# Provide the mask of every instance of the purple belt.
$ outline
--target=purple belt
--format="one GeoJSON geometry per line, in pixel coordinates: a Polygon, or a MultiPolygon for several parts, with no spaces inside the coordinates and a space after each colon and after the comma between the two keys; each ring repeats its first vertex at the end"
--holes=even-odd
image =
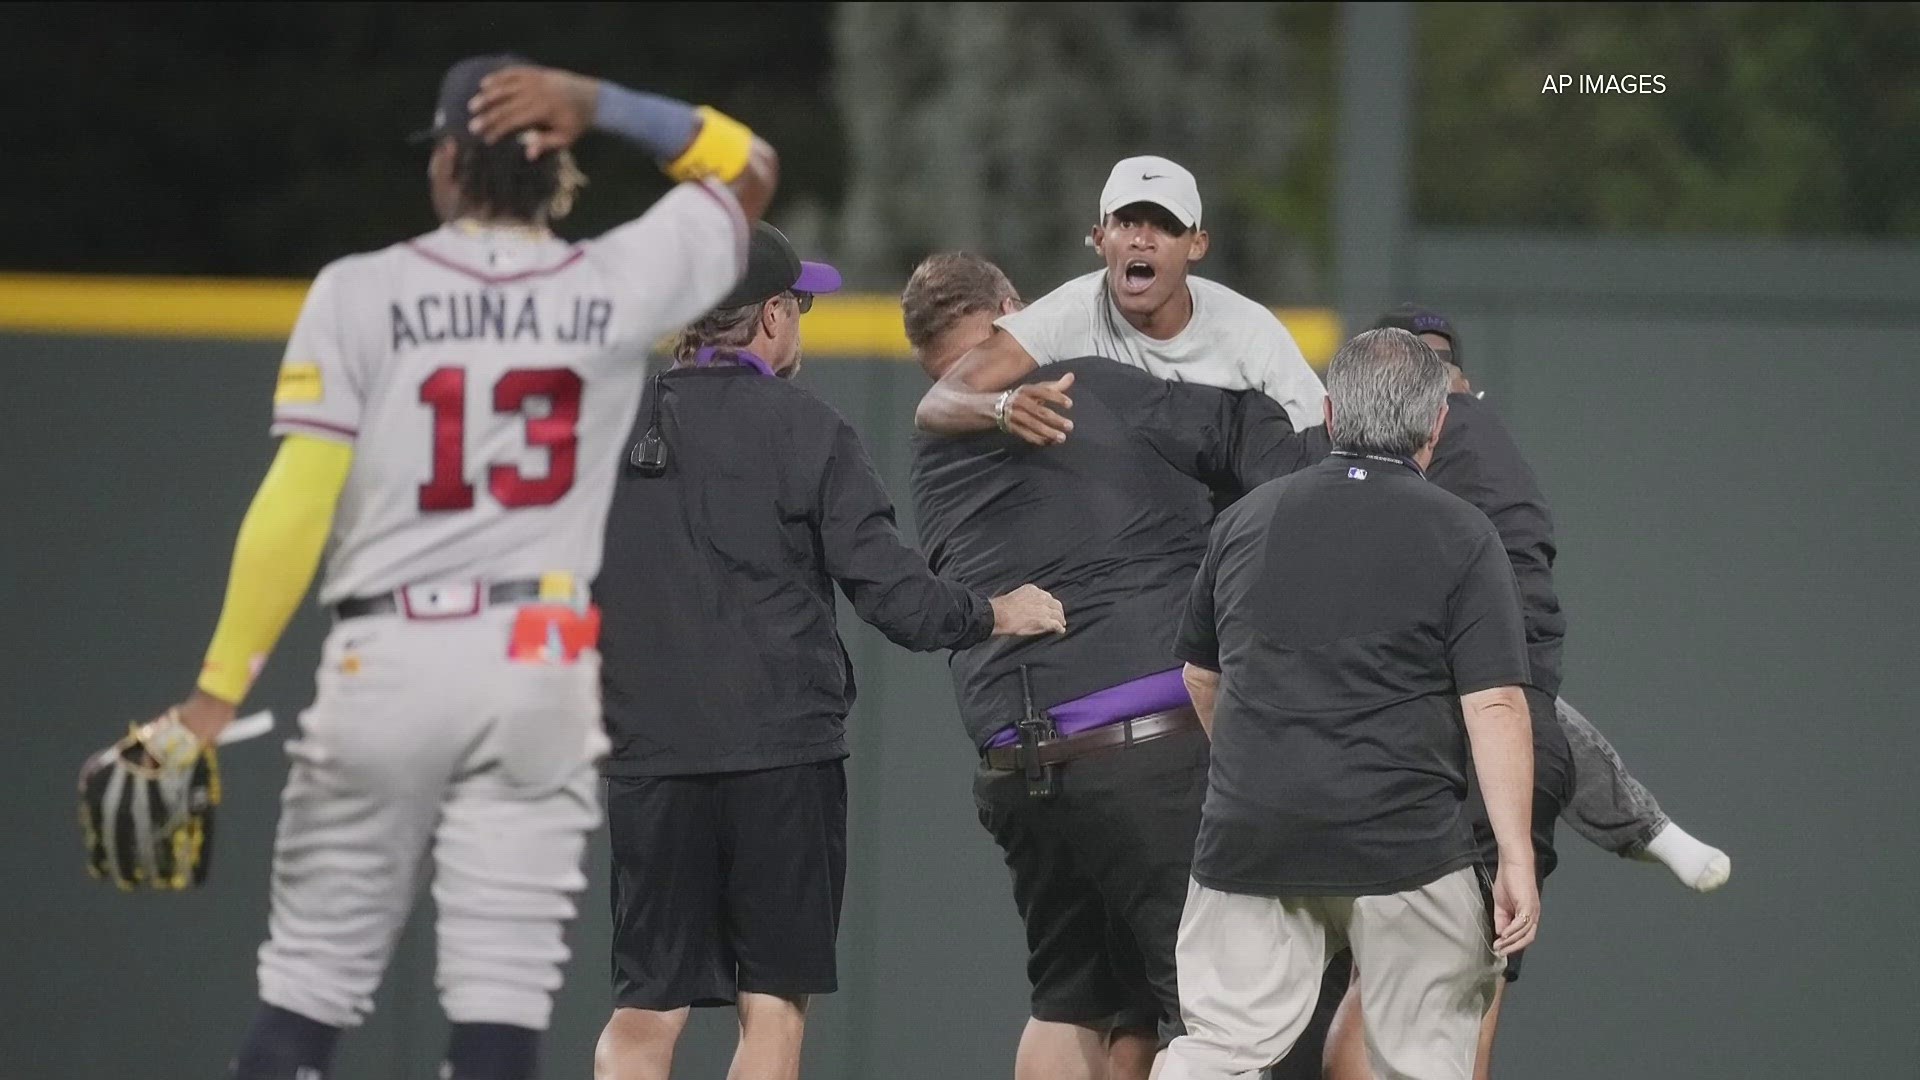
{"type": "MultiPolygon", "coordinates": [[[[1189,706],[1191,702],[1182,677],[1182,669],[1176,668],[1103,689],[1045,709],[1052,717],[1060,736],[1069,736],[1149,714],[1189,706]]],[[[1019,740],[1017,728],[1010,725],[1000,731],[986,744],[987,748],[998,748],[1016,745],[1019,740]]]]}

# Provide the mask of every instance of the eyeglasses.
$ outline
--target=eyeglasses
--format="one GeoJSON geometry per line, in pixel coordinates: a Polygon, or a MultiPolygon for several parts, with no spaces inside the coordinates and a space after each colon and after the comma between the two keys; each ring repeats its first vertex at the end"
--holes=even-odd
{"type": "Polygon", "coordinates": [[[1437,348],[1433,350],[1439,359],[1446,363],[1453,364],[1453,350],[1437,348]]]}
{"type": "Polygon", "coordinates": [[[814,294],[790,290],[789,295],[795,299],[799,313],[804,314],[809,312],[813,306],[814,294]]]}

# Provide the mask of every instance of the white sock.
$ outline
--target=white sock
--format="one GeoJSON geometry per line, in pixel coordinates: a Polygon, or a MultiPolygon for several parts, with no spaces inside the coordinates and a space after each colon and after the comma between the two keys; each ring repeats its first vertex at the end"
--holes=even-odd
{"type": "Polygon", "coordinates": [[[1642,861],[1663,863],[1687,887],[1702,893],[1710,892],[1726,884],[1731,874],[1730,858],[1722,851],[1698,840],[1670,820],[1641,851],[1632,856],[1642,861]]]}

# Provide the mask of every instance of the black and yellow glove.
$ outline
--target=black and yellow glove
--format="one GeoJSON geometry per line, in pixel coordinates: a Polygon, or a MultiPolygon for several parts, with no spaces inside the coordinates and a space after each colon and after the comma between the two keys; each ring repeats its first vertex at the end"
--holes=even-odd
{"type": "Polygon", "coordinates": [[[206,880],[213,839],[213,813],[221,798],[216,751],[185,729],[171,712],[144,725],[131,725],[127,737],[86,759],[79,778],[80,817],[90,873],[126,891],[142,888],[169,891],[198,886],[206,880]]]}

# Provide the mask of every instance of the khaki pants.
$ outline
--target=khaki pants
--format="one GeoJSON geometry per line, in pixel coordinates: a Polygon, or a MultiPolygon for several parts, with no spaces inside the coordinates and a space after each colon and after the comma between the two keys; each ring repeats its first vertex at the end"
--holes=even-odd
{"type": "Polygon", "coordinates": [[[1310,1022],[1326,964],[1342,947],[1351,946],[1358,968],[1369,1058],[1377,1080],[1468,1080],[1473,1073],[1478,1032],[1505,964],[1491,949],[1486,908],[1471,868],[1462,868],[1418,889],[1382,896],[1273,898],[1220,892],[1190,882],[1177,948],[1179,989],[1187,1035],[1172,1042],[1159,1080],[1253,1077],[1286,1054],[1310,1022]]]}

